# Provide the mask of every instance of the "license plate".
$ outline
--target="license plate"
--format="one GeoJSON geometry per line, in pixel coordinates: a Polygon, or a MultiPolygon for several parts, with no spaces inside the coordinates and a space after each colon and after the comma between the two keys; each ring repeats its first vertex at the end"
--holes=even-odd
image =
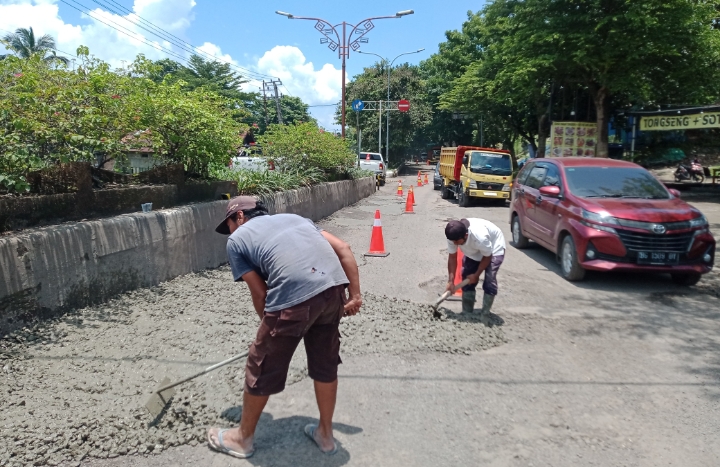
{"type": "Polygon", "coordinates": [[[496,198],[497,194],[498,193],[493,192],[489,192],[485,191],[484,193],[483,191],[484,196],[495,196],[496,198]]]}
{"type": "Polygon", "coordinates": [[[679,253],[669,252],[638,252],[637,260],[638,264],[659,265],[667,265],[678,264],[679,260],[679,253]]]}

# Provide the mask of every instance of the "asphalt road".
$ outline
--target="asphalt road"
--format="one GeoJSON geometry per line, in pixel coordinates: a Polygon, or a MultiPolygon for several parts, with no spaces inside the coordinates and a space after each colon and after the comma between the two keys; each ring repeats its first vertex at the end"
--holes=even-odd
{"type": "MultiPolygon", "coordinates": [[[[460,356],[429,352],[345,357],[341,370],[335,430],[341,448],[335,457],[321,456],[298,428],[317,417],[311,381],[305,378],[271,399],[258,427],[256,456],[244,462],[211,452],[202,444],[167,449],[158,455],[86,461],[90,466],[232,466],[236,465],[281,466],[353,465],[410,466],[480,465],[497,466],[661,466],[720,466],[720,275],[715,271],[694,288],[676,287],[667,276],[589,274],[584,282],[570,283],[560,278],[553,254],[537,247],[522,251],[509,247],[499,276],[500,292],[493,311],[504,319],[505,345],[460,356]]],[[[449,218],[482,217],[497,223],[510,238],[507,206],[478,206],[462,209],[455,202],[441,199],[431,185],[415,189],[416,214],[402,214],[404,206],[395,195],[396,179],[391,179],[378,193],[320,223],[322,227],[351,243],[359,261],[364,292],[427,304],[441,292],[447,268],[443,226],[449,218]],[[381,210],[387,258],[366,258],[375,209],[381,210]]],[[[705,202],[696,204],[708,216],[715,232],[720,232],[720,204],[705,202]]],[[[448,320],[458,319],[459,303],[448,303],[448,320]]],[[[415,178],[403,177],[405,186],[415,178]]]]}

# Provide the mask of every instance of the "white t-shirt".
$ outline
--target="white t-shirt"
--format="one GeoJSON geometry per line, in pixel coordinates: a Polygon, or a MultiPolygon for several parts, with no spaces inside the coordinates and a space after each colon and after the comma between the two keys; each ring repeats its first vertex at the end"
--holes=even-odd
{"type": "MultiPolygon", "coordinates": [[[[468,231],[468,237],[465,244],[459,246],[460,249],[464,255],[476,261],[481,261],[483,257],[504,255],[506,246],[504,236],[501,230],[493,223],[484,219],[474,218],[468,218],[470,225],[468,231]]],[[[451,255],[457,253],[458,247],[452,241],[448,240],[448,251],[451,255]]]]}

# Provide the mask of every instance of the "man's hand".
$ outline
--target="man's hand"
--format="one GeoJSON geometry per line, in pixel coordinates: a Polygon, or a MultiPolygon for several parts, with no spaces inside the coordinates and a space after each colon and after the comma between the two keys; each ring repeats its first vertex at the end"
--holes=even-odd
{"type": "Polygon", "coordinates": [[[454,287],[454,284],[452,280],[449,280],[446,287],[446,291],[450,292],[453,291],[454,287]]]}
{"type": "Polygon", "coordinates": [[[346,304],[345,302],[344,308],[346,316],[352,316],[358,313],[362,304],[362,299],[360,295],[352,295],[346,304]]]}

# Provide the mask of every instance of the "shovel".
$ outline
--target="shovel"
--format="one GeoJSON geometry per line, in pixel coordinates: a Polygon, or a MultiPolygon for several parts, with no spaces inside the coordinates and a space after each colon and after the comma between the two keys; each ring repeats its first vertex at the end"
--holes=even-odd
{"type": "Polygon", "coordinates": [[[469,284],[469,279],[465,279],[458,284],[451,290],[447,291],[443,294],[436,300],[432,306],[433,308],[433,315],[435,318],[439,318],[442,316],[438,310],[438,306],[444,301],[456,292],[456,291],[469,284]]]}
{"type": "Polygon", "coordinates": [[[152,416],[156,418],[162,413],[171,397],[175,394],[174,387],[189,381],[228,364],[245,357],[249,354],[247,350],[228,359],[206,368],[202,371],[175,382],[170,382],[169,378],[165,377],[160,383],[160,387],[156,389],[146,403],[145,406],[152,416]]]}

